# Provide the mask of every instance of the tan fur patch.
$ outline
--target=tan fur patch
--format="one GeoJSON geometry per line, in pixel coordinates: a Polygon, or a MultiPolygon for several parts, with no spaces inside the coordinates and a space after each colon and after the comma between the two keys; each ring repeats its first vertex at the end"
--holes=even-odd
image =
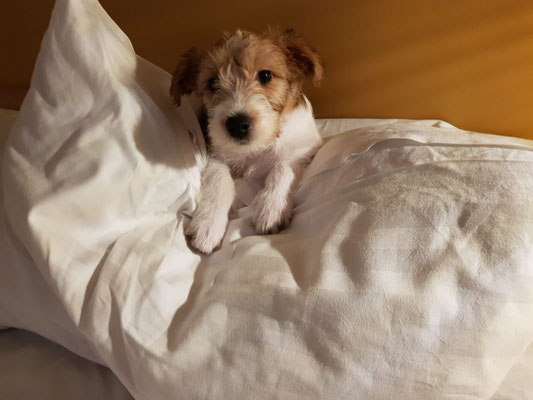
{"type": "Polygon", "coordinates": [[[207,52],[201,61],[197,87],[206,103],[216,105],[223,97],[225,92],[229,92],[234,85],[248,86],[251,91],[261,91],[268,99],[273,109],[281,114],[286,106],[292,109],[302,104],[302,82],[305,75],[316,74],[312,81],[318,84],[322,78],[323,72],[322,64],[315,50],[308,46],[303,39],[292,31],[287,31],[281,34],[270,33],[260,36],[244,31],[238,31],[233,35],[226,35],[217,42],[214,47],[207,52]],[[272,72],[273,79],[269,84],[263,87],[255,80],[260,70],[268,70],[272,72]],[[221,93],[215,94],[210,93],[206,83],[212,78],[220,78],[221,93]]]}

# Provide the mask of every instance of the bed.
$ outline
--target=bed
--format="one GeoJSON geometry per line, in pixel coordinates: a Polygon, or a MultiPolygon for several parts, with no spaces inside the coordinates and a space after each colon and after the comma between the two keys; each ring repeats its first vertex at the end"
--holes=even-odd
{"type": "Polygon", "coordinates": [[[182,232],[194,207],[206,151],[198,123],[186,98],[178,109],[168,99],[169,74],[135,54],[130,41],[96,1],[58,0],[35,67],[31,87],[19,112],[2,110],[0,126],[5,143],[3,163],[0,244],[0,331],[0,398],[110,398],[163,399],[178,398],[532,399],[533,343],[533,143],[529,140],[463,131],[441,120],[357,119],[318,119],[325,142],[307,169],[297,190],[292,226],[276,235],[255,235],[250,223],[249,205],[255,189],[242,179],[237,185],[241,207],[233,213],[221,250],[204,257],[190,250],[182,232]]]}

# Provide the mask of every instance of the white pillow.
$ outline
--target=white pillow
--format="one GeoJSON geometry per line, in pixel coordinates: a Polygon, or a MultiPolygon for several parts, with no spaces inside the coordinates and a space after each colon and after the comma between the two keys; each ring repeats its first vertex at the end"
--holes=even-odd
{"type": "MultiPolygon", "coordinates": [[[[148,264],[157,264],[159,273],[166,275],[167,290],[154,300],[154,307],[166,323],[175,309],[185,301],[199,257],[190,251],[182,233],[183,213],[192,210],[194,194],[200,183],[198,161],[203,155],[192,139],[201,140],[198,123],[187,101],[178,110],[169,99],[170,75],[137,57],[127,37],[122,33],[96,1],[59,0],[55,6],[49,28],[43,40],[29,92],[24,101],[7,146],[3,171],[4,202],[10,227],[2,230],[2,251],[5,256],[0,287],[0,325],[20,327],[35,331],[66,346],[81,355],[102,362],[100,345],[110,343],[106,332],[100,330],[103,322],[83,318],[90,310],[100,316],[99,303],[103,300],[95,293],[104,276],[113,279],[139,279],[139,285],[151,285],[153,273],[143,268],[148,264]],[[144,259],[147,249],[158,249],[164,259],[144,259]],[[103,336],[99,344],[87,343],[86,337],[97,334],[103,336]]],[[[129,294],[118,289],[112,294],[122,301],[129,294]]],[[[104,301],[104,309],[112,305],[104,301]]]]}
{"type": "Polygon", "coordinates": [[[1,298],[1,324],[20,323],[112,368],[134,397],[153,400],[175,398],[353,398],[368,399],[489,398],[533,340],[533,173],[533,150],[530,142],[461,132],[446,125],[434,126],[412,122],[382,121],[328,139],[307,170],[298,190],[292,225],[277,235],[255,236],[245,206],[232,218],[221,250],[202,258],[189,251],[183,235],[184,214],[192,211],[203,154],[197,123],[187,109],[175,110],[167,97],[170,76],[136,57],[129,42],[95,0],[58,0],[37,62],[31,88],[8,143],[3,176],[5,206],[10,227],[4,236],[10,256],[13,287],[1,287],[10,294],[1,298]],[[36,291],[22,284],[33,272],[41,279],[36,291]]]}

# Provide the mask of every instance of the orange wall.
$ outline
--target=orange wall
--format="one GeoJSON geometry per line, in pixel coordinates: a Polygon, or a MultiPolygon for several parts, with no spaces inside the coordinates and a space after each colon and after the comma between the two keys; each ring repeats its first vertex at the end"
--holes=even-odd
{"type": "MultiPolygon", "coordinates": [[[[466,129],[533,138],[533,61],[533,0],[427,0],[291,1],[271,0],[264,2],[249,0],[220,1],[132,0],[101,0],[102,4],[130,38],[138,53],[168,71],[172,71],[180,55],[191,46],[203,47],[212,43],[222,31],[238,28],[261,30],[268,24],[294,28],[309,38],[322,55],[327,65],[327,76],[322,88],[308,90],[318,117],[369,117],[440,118],[466,129]]],[[[0,64],[0,88],[24,87],[28,85],[41,36],[45,31],[53,0],[0,0],[0,54],[4,59],[0,64]]]]}

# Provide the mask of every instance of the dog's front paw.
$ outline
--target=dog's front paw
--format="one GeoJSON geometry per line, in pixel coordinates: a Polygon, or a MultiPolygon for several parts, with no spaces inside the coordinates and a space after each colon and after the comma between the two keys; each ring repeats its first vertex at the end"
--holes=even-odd
{"type": "Polygon", "coordinates": [[[271,201],[266,197],[260,194],[254,202],[254,208],[255,214],[252,221],[253,224],[257,233],[266,234],[276,233],[289,224],[292,216],[292,201],[289,199],[278,199],[278,201],[271,201]]]}
{"type": "Polygon", "coordinates": [[[222,221],[220,220],[194,217],[185,232],[185,235],[190,239],[190,243],[192,247],[205,254],[209,254],[220,245],[224,235],[227,223],[227,218],[222,221]]]}

